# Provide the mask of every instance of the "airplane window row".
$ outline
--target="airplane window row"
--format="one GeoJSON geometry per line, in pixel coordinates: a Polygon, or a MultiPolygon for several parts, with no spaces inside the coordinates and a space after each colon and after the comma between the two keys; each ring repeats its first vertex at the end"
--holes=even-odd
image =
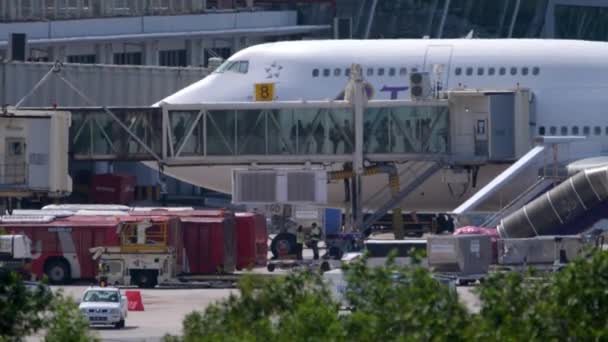
{"type": "MultiPolygon", "coordinates": [[[[587,136],[591,135],[591,126],[583,126],[581,131],[578,126],[574,126],[570,129],[566,126],[561,126],[559,129],[559,135],[569,135],[569,131],[571,135],[579,135],[581,134],[587,136]]],[[[538,130],[538,135],[558,135],[558,127],[554,126],[548,127],[548,132],[545,126],[540,126],[538,130]]],[[[602,128],[599,126],[593,126],[593,135],[598,136],[602,134],[602,128]]],[[[608,125],[604,129],[604,134],[608,136],[608,125]]]]}
{"type": "MultiPolygon", "coordinates": [[[[403,76],[407,75],[408,71],[407,67],[402,67],[398,68],[394,67],[390,67],[386,68],[366,68],[363,73],[367,76],[387,76],[392,77],[399,76],[403,76]]],[[[338,77],[342,76],[349,77],[351,68],[338,68],[330,69],[331,68],[318,69],[316,68],[312,70],[312,77],[331,77],[329,76],[338,77]]],[[[409,72],[417,72],[417,68],[411,68],[409,72]]]]}
{"type": "Polygon", "coordinates": [[[520,67],[522,68],[514,67],[507,68],[505,67],[486,67],[488,68],[480,67],[475,68],[471,67],[465,67],[467,68],[457,67],[455,69],[455,75],[458,76],[462,75],[463,73],[467,76],[471,76],[475,74],[478,76],[488,75],[489,76],[499,75],[502,76],[509,74],[513,76],[520,74],[524,76],[532,75],[537,76],[540,72],[540,68],[536,66],[531,68],[527,67],[520,67]]]}

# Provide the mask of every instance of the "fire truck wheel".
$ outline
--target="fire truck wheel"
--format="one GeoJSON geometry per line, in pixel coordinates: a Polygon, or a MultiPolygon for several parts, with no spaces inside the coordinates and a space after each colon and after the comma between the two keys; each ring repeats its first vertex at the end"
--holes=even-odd
{"type": "Polygon", "coordinates": [[[65,260],[61,259],[52,259],[46,262],[45,268],[45,272],[48,277],[50,282],[54,284],[63,284],[68,282],[71,278],[70,269],[68,264],[65,260]]]}
{"type": "Polygon", "coordinates": [[[140,270],[132,272],[132,283],[136,284],[139,288],[154,288],[157,284],[157,271],[150,271],[140,270]]]}

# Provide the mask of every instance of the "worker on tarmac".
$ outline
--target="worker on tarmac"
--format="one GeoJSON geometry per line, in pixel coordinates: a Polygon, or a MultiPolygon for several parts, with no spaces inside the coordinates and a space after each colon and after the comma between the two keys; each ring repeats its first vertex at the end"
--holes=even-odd
{"type": "Polygon", "coordinates": [[[99,262],[98,267],[99,287],[103,287],[107,286],[108,279],[109,267],[106,263],[102,262],[99,262]]]}
{"type": "Polygon", "coordinates": [[[296,233],[296,243],[297,259],[302,261],[303,257],[303,247],[305,240],[305,235],[302,224],[297,228],[296,233]]]}
{"type": "Polygon", "coordinates": [[[311,229],[310,232],[310,237],[309,246],[313,251],[313,257],[314,261],[319,259],[319,254],[318,243],[321,238],[321,232],[320,227],[318,227],[316,223],[312,223],[311,229]]]}

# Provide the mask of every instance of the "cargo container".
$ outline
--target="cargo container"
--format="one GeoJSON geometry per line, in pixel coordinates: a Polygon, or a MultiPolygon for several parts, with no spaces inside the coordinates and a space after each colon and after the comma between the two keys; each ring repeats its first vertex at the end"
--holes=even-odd
{"type": "Polygon", "coordinates": [[[265,217],[263,215],[254,213],[235,213],[236,227],[236,253],[237,257],[236,266],[237,270],[245,269],[257,266],[266,266],[267,262],[268,246],[268,235],[265,217]]]}
{"type": "Polygon", "coordinates": [[[175,248],[178,258],[177,268],[181,271],[183,255],[183,247],[178,219],[167,217],[89,216],[70,216],[61,218],[48,215],[44,216],[2,216],[0,227],[12,233],[27,235],[32,241],[33,250],[32,257],[32,271],[36,277],[48,276],[50,281],[54,283],[64,283],[76,279],[93,279],[97,273],[97,264],[92,258],[90,248],[101,246],[118,246],[120,242],[117,232],[121,224],[136,224],[149,221],[152,226],[146,231],[152,233],[159,229],[162,224],[167,224],[171,233],[169,237],[171,246],[175,248]]]}
{"type": "Polygon", "coordinates": [[[134,195],[136,180],[135,176],[123,174],[99,174],[92,177],[90,191],[90,202],[97,204],[120,204],[125,205],[131,203],[134,199],[134,195]]]}
{"type": "Polygon", "coordinates": [[[196,274],[209,274],[230,273],[234,271],[235,267],[235,251],[236,251],[234,231],[235,230],[234,221],[223,217],[182,217],[181,221],[185,247],[185,251],[187,263],[185,268],[187,273],[196,274]]]}

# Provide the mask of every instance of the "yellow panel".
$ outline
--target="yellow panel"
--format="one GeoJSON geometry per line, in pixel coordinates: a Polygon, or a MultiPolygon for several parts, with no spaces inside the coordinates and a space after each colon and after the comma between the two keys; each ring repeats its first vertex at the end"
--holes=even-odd
{"type": "Polygon", "coordinates": [[[272,101],[274,98],[274,83],[257,83],[259,84],[255,84],[255,101],[272,101]]]}

